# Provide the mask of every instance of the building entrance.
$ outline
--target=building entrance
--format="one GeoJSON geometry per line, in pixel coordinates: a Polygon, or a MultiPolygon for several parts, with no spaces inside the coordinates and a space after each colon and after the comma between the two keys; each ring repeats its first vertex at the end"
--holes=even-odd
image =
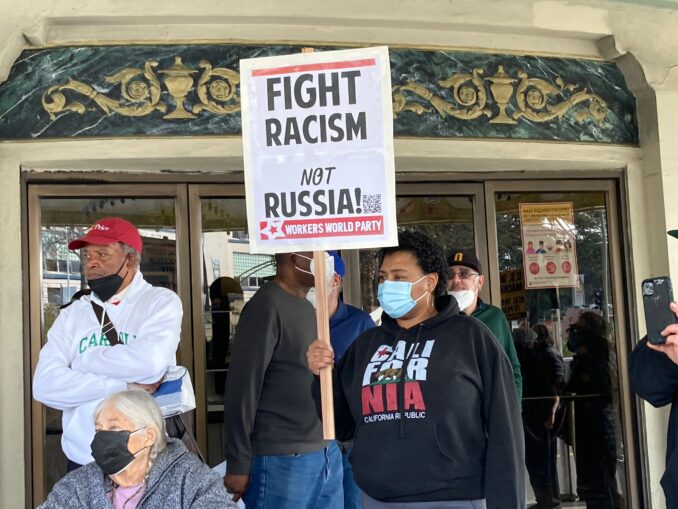
{"type": "MultiPolygon", "coordinates": [[[[397,184],[397,216],[399,228],[420,230],[436,238],[448,254],[459,249],[476,252],[486,281],[479,295],[484,302],[501,308],[509,321],[523,368],[523,410],[529,474],[533,500],[549,489],[564,502],[591,497],[608,497],[614,507],[639,507],[638,456],[633,404],[626,375],[626,356],[629,344],[621,219],[617,201],[619,192],[617,180],[492,180],[465,182],[442,179],[434,181],[402,181],[397,184]],[[591,330],[602,340],[584,350],[568,340],[573,326],[585,315],[606,329],[591,330]],[[553,373],[552,393],[536,358],[537,349],[546,347],[562,364],[562,374],[553,373]],[[525,341],[527,329],[540,331],[543,342],[525,341]]],[[[195,414],[195,433],[210,465],[220,464],[224,457],[224,393],[228,380],[231,344],[242,306],[275,271],[273,256],[250,253],[243,185],[194,182],[131,183],[118,181],[98,185],[27,183],[28,292],[26,356],[32,376],[41,347],[61,305],[85,285],[79,254],[67,251],[66,244],[102,216],[122,216],[140,228],[144,244],[141,271],[149,282],[176,290],[183,302],[184,316],[178,359],[192,374],[198,404],[195,414]]],[[[65,471],[66,461],[60,449],[61,415],[25,396],[31,424],[30,477],[34,505],[38,505],[65,471]]],[[[342,298],[372,313],[377,307],[375,250],[342,251],[347,270],[342,298]]]]}

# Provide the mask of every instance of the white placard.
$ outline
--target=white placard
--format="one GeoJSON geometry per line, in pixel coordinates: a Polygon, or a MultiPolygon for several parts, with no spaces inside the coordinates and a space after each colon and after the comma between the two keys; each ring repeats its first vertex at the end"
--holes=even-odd
{"type": "Polygon", "coordinates": [[[244,163],[247,211],[251,253],[269,253],[308,250],[349,249],[397,245],[392,104],[388,47],[308,53],[240,60],[244,163]]]}

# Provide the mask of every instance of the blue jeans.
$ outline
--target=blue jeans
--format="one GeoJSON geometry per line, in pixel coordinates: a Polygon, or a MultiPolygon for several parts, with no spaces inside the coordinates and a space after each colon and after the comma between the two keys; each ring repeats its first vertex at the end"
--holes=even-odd
{"type": "Polygon", "coordinates": [[[349,461],[349,455],[352,448],[349,448],[342,453],[343,473],[344,508],[345,509],[362,509],[361,498],[361,492],[354,480],[352,467],[349,461]]]}
{"type": "Polygon", "coordinates": [[[256,456],[253,463],[248,488],[243,498],[247,509],[343,509],[342,469],[341,454],[335,441],[325,448],[315,452],[289,455],[263,456],[256,456]]]}

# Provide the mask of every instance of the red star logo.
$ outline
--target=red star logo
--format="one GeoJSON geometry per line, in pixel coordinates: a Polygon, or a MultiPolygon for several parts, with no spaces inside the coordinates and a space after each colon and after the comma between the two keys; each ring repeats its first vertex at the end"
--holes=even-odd
{"type": "Polygon", "coordinates": [[[386,356],[390,354],[390,352],[388,349],[384,348],[381,349],[383,350],[378,351],[378,355],[381,357],[382,356],[386,356]]]}
{"type": "Polygon", "coordinates": [[[270,231],[273,235],[274,234],[278,232],[278,228],[277,228],[273,226],[270,227],[270,231]]]}

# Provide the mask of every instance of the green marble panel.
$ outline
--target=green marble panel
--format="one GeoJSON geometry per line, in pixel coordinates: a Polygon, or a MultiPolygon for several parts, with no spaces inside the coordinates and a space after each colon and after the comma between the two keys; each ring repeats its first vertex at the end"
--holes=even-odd
{"type": "MultiPolygon", "coordinates": [[[[201,44],[197,45],[148,45],[69,47],[25,51],[12,67],[8,80],[0,85],[0,140],[87,137],[238,135],[241,129],[237,77],[239,59],[298,53],[302,46],[201,44]],[[183,118],[172,118],[177,109],[177,92],[169,93],[168,79],[175,70],[175,57],[180,57],[187,93],[181,102],[183,118]]],[[[634,99],[615,63],[574,59],[392,48],[390,52],[395,115],[394,132],[396,136],[445,138],[450,137],[503,138],[638,144],[638,132],[634,99]]]]}

